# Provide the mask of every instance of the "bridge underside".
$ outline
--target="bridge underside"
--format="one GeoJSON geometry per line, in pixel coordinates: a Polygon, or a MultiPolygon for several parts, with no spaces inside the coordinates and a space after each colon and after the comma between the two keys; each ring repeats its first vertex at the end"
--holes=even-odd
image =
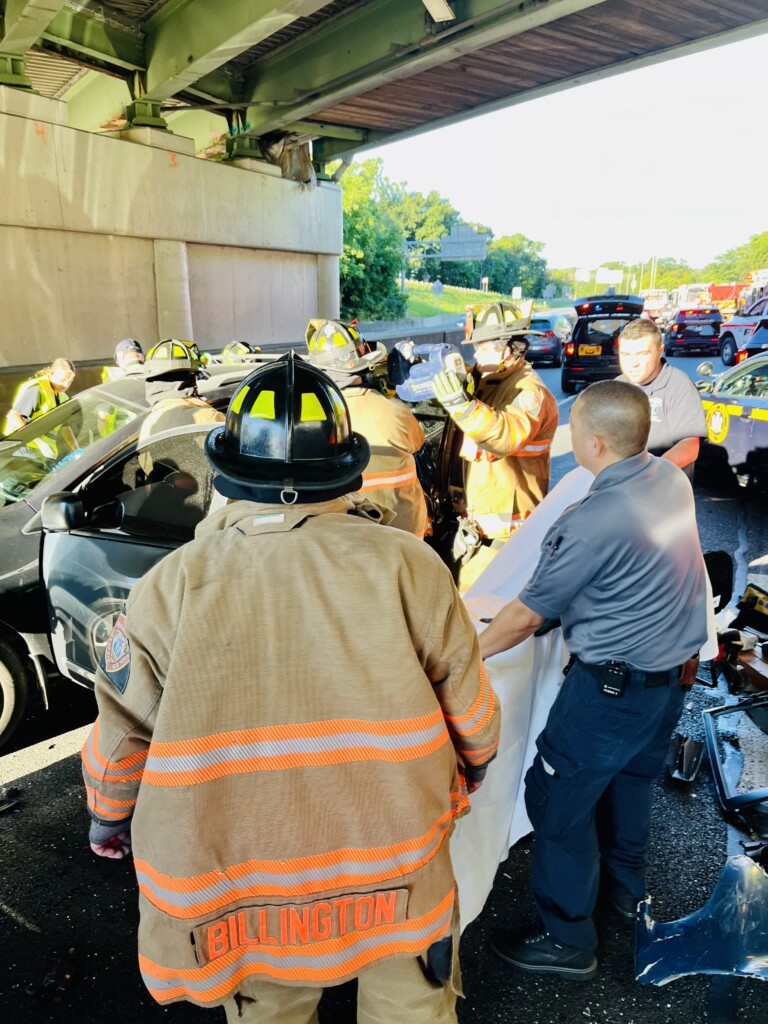
{"type": "Polygon", "coordinates": [[[260,140],[286,139],[292,147],[311,141],[316,166],[365,148],[610,75],[758,34],[768,30],[767,0],[679,0],[674,5],[665,0],[421,0],[283,0],[112,0],[97,5],[73,0],[0,0],[0,82],[80,104],[81,126],[97,130],[129,123],[163,127],[186,111],[207,111],[231,138],[239,137],[239,155],[259,153],[260,140]]]}

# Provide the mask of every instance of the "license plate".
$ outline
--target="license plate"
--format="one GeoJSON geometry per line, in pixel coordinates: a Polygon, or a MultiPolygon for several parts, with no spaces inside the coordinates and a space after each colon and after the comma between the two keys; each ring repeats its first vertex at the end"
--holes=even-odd
{"type": "Polygon", "coordinates": [[[579,345],[578,352],[579,356],[599,356],[602,354],[602,350],[601,346],[593,345],[579,345]]]}

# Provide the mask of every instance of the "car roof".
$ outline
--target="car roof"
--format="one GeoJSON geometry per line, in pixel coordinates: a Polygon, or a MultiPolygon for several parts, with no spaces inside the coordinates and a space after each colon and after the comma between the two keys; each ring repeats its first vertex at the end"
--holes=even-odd
{"type": "Polygon", "coordinates": [[[641,297],[627,294],[611,294],[586,296],[575,300],[574,306],[579,318],[598,315],[602,316],[620,314],[637,316],[643,311],[644,301],[641,297]]]}
{"type": "Polygon", "coordinates": [[[700,314],[714,316],[718,315],[722,317],[722,313],[720,309],[716,307],[703,306],[705,307],[683,307],[677,311],[676,316],[681,317],[689,316],[695,314],[700,314]]]}

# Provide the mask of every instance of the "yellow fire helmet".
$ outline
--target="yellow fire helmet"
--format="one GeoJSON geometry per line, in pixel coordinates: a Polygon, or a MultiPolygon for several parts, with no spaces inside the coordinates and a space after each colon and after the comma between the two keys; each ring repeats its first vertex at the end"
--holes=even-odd
{"type": "Polygon", "coordinates": [[[345,373],[358,373],[373,366],[386,359],[387,355],[386,349],[381,343],[367,343],[359,333],[356,319],[348,323],[338,320],[328,320],[316,319],[310,321],[305,334],[308,348],[308,362],[325,371],[339,371],[345,373]]]}
{"type": "Polygon", "coordinates": [[[146,364],[148,376],[180,370],[188,370],[196,372],[204,368],[204,360],[195,341],[188,341],[173,339],[168,339],[158,343],[147,353],[146,364]]]}

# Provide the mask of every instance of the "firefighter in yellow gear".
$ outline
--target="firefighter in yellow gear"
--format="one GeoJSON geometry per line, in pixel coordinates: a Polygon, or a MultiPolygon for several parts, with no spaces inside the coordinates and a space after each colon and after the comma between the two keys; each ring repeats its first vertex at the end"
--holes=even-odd
{"type": "Polygon", "coordinates": [[[504,543],[537,506],[549,490],[550,452],[558,422],[557,401],[525,359],[528,343],[514,323],[505,323],[502,316],[494,317],[492,308],[472,334],[476,363],[465,382],[454,371],[441,371],[434,380],[435,394],[449,416],[446,442],[451,452],[451,492],[460,521],[454,552],[460,561],[459,589],[465,592],[490,563],[504,543]]]}
{"type": "Polygon", "coordinates": [[[67,358],[59,358],[20,385],[14,397],[13,404],[6,417],[2,434],[8,435],[33,420],[57,407],[68,400],[67,391],[75,380],[75,368],[67,358]]]}
{"type": "MultiPolygon", "coordinates": [[[[53,363],[22,383],[17,390],[12,406],[7,414],[3,429],[4,436],[10,434],[43,415],[55,409],[68,400],[67,391],[75,379],[75,367],[67,358],[57,358],[53,363]]],[[[59,438],[63,439],[69,451],[74,451],[79,447],[69,426],[42,435],[29,442],[29,447],[37,449],[46,460],[56,460],[60,455],[59,438]]]]}
{"type": "Polygon", "coordinates": [[[395,512],[391,526],[423,538],[427,528],[427,508],[424,493],[418,478],[414,455],[425,445],[424,431],[408,406],[396,398],[386,398],[379,388],[371,384],[371,375],[386,362],[387,352],[382,344],[365,342],[353,321],[311,320],[306,331],[309,362],[331,374],[343,390],[354,428],[365,436],[371,446],[371,459],[363,475],[362,492],[366,498],[395,512]]]}
{"type": "Polygon", "coordinates": [[[133,338],[126,338],[117,343],[114,354],[114,366],[106,366],[102,368],[101,381],[105,383],[129,375],[138,375],[144,372],[145,357],[140,343],[133,338]]]}
{"type": "Polygon", "coordinates": [[[139,965],[150,994],[163,1005],[183,999],[205,1007],[224,1005],[229,1024],[314,1024],[323,989],[358,977],[359,1020],[456,1024],[459,918],[449,841],[455,819],[465,812],[497,749],[500,715],[471,622],[446,567],[433,550],[407,533],[382,528],[388,514],[359,495],[371,448],[353,429],[343,393],[326,374],[291,353],[256,370],[241,383],[230,402],[225,425],[213,428],[205,443],[218,491],[231,501],[200,525],[196,538],[168,555],[138,582],[106,645],[96,683],[99,717],[83,749],[83,768],[91,820],[90,844],[97,855],[120,858],[132,848],[140,892],[139,965]]]}

